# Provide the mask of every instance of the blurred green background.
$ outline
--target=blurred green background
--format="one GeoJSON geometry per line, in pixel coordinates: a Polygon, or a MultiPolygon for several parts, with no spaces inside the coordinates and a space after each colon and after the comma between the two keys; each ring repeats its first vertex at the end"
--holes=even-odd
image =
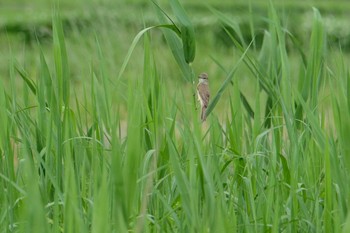
{"type": "MultiPolygon", "coordinates": [[[[73,1],[61,0],[58,6],[50,1],[42,0],[29,1],[25,0],[3,0],[0,4],[0,78],[6,81],[9,76],[10,63],[18,63],[29,73],[29,77],[36,78],[39,67],[39,52],[41,48],[52,66],[52,11],[59,7],[64,29],[74,90],[72,94],[80,96],[82,84],[87,85],[87,76],[91,75],[91,67],[97,67],[98,57],[96,45],[96,39],[100,42],[102,52],[106,62],[105,70],[112,81],[117,75],[128,49],[135,35],[145,27],[158,24],[156,15],[151,1],[137,0],[126,1],[96,0],[73,1]]],[[[211,88],[215,91],[224,79],[225,75],[224,69],[230,68],[240,54],[235,47],[220,23],[207,6],[212,6],[225,14],[238,24],[247,44],[251,41],[252,30],[256,36],[254,44],[254,51],[258,52],[267,24],[267,9],[269,1],[259,0],[216,1],[212,0],[192,0],[182,2],[196,29],[197,47],[197,55],[193,64],[194,72],[199,73],[205,71],[212,77],[211,88]],[[254,29],[249,26],[253,19],[254,29]]],[[[317,7],[321,12],[324,22],[328,39],[327,46],[330,50],[330,55],[338,52],[340,45],[347,61],[350,48],[350,28],[348,24],[350,20],[350,3],[346,0],[320,0],[314,1],[294,0],[292,1],[274,1],[286,30],[292,33],[303,48],[307,50],[311,33],[313,12],[311,7],[317,7]]],[[[168,85],[187,85],[182,77],[178,67],[160,31],[152,30],[152,46],[160,73],[168,85]]],[[[137,77],[142,73],[142,45],[138,45],[123,77],[124,81],[137,77]]],[[[252,80],[249,73],[243,65],[238,71],[241,87],[249,98],[255,90],[251,87],[252,80]]],[[[291,41],[286,42],[291,44],[289,53],[292,70],[299,70],[300,63],[296,61],[300,58],[298,53],[294,53],[291,41]]],[[[167,13],[175,19],[166,0],[158,1],[162,8],[167,9],[167,13]]],[[[227,105],[222,100],[219,105],[227,105]]],[[[24,82],[18,82],[19,87],[24,82]]],[[[296,71],[292,76],[298,75],[296,71]]]]}
{"type": "MultiPolygon", "coordinates": [[[[271,18],[272,7],[268,10],[269,1],[257,0],[218,1],[214,0],[181,1],[195,27],[197,51],[192,67],[195,73],[208,72],[210,79],[210,87],[213,98],[229,72],[243,54],[233,43],[227,32],[236,36],[233,26],[240,29],[242,38],[236,39],[241,43],[249,44],[255,38],[235,73],[231,91],[226,90],[205,124],[200,124],[193,97],[195,86],[185,80],[160,30],[155,28],[136,47],[122,76],[117,78],[135,36],[144,28],[159,24],[152,1],[133,0],[129,1],[78,1],[62,0],[59,4],[44,0],[1,0],[0,5],[0,78],[6,90],[0,100],[1,106],[0,150],[4,162],[0,174],[5,191],[0,193],[1,219],[0,229],[15,229],[19,225],[27,232],[26,225],[41,228],[42,232],[51,227],[59,232],[87,232],[92,227],[93,232],[106,232],[106,228],[127,229],[138,229],[138,218],[147,212],[149,232],[165,226],[171,231],[196,232],[211,226],[212,232],[224,232],[233,225],[245,232],[301,232],[330,232],[334,229],[349,229],[350,219],[348,212],[350,152],[348,141],[350,129],[349,110],[350,90],[348,70],[350,47],[350,4],[348,0],[273,1],[279,15],[271,18]],[[249,119],[241,106],[240,90],[255,111],[254,120],[249,119]],[[60,25],[53,12],[60,13],[68,59],[66,67],[63,43],[59,39],[60,25]],[[262,80],[271,85],[270,92],[260,91],[262,80]],[[36,94],[31,93],[28,79],[38,86],[36,94]],[[261,53],[260,48],[264,33],[269,40],[261,53]],[[53,42],[52,21],[56,22],[55,44],[53,42]],[[248,66],[259,65],[259,70],[248,66]],[[67,106],[65,101],[70,99],[71,105],[67,106]],[[40,61],[41,50],[45,58],[40,61]],[[215,16],[211,7],[218,10],[215,16]],[[293,34],[294,42],[287,36],[293,34]],[[66,88],[72,98],[67,98],[66,88]],[[34,166],[27,162],[36,160],[34,166]],[[25,72],[22,79],[19,70],[25,72]],[[308,64],[303,63],[304,54],[308,64]],[[261,70],[267,73],[260,77],[261,70]],[[263,124],[271,120],[271,125],[263,124]]],[[[167,0],[159,1],[160,6],[176,22],[167,0]]]]}

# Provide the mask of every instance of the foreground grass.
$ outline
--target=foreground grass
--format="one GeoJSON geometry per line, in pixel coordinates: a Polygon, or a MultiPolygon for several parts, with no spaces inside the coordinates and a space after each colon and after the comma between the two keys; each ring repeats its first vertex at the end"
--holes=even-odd
{"type": "MultiPolygon", "coordinates": [[[[74,95],[70,71],[71,67],[60,20],[56,15],[53,24],[53,65],[48,65],[47,57],[41,54],[38,77],[30,77],[14,60],[10,65],[10,82],[0,88],[0,145],[2,157],[0,169],[0,183],[4,191],[0,193],[0,228],[2,232],[241,232],[348,232],[350,228],[348,213],[350,195],[349,190],[350,147],[348,140],[350,133],[349,73],[342,56],[328,58],[323,20],[315,9],[309,47],[305,50],[294,43],[293,48],[298,52],[297,71],[287,55],[286,40],[290,35],[281,25],[275,10],[271,7],[261,52],[253,51],[254,44],[232,38],[240,57],[233,60],[224,85],[212,90],[212,99],[227,103],[225,115],[218,117],[215,104],[206,123],[202,124],[192,96],[195,86],[170,87],[156,62],[161,59],[154,54],[155,46],[151,33],[145,33],[143,39],[143,63],[139,77],[124,81],[122,71],[117,78],[106,71],[110,61],[105,60],[102,42],[96,39],[95,45],[99,52],[98,63],[92,65],[82,96],[74,95]],[[250,112],[244,99],[246,92],[241,86],[237,73],[238,67],[247,67],[255,90],[250,112]],[[19,79],[25,84],[19,92],[17,85],[19,79]]],[[[213,13],[225,25],[235,27],[229,19],[213,9],[213,13]]],[[[177,75],[182,75],[179,69],[177,75]]]]}

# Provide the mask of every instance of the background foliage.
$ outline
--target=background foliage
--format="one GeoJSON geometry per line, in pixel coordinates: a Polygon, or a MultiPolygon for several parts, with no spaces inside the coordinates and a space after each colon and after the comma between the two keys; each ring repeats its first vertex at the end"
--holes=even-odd
{"type": "Polygon", "coordinates": [[[175,1],[158,1],[159,8],[152,1],[61,1],[59,6],[46,1],[4,1],[0,5],[0,148],[1,152],[0,175],[0,232],[287,232],[348,232],[350,228],[349,202],[350,134],[349,60],[350,32],[347,26],[350,5],[345,1],[280,1],[270,4],[265,1],[200,1],[188,1],[182,5],[175,1]],[[203,70],[209,74],[212,97],[207,122],[201,124],[195,95],[196,77],[203,70]]]}

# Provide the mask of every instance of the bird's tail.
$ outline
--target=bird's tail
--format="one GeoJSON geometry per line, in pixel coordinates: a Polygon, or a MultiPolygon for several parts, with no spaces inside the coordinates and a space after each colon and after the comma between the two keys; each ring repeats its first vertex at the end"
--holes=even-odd
{"type": "Polygon", "coordinates": [[[206,107],[202,107],[201,115],[201,119],[203,123],[206,119],[206,107]]]}

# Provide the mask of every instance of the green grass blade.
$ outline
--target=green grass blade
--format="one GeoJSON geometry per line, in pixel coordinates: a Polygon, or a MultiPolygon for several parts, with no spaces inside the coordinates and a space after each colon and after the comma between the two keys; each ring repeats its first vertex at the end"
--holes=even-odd
{"type": "Polygon", "coordinates": [[[170,4],[175,15],[180,24],[181,36],[183,47],[183,51],[186,63],[192,63],[195,57],[196,49],[196,41],[195,36],[194,27],[185,11],[181,5],[178,0],[169,0],[170,4]]]}
{"type": "Polygon", "coordinates": [[[16,71],[20,74],[20,76],[25,82],[28,86],[34,95],[36,95],[36,85],[33,80],[31,80],[23,69],[18,66],[20,65],[16,65],[15,67],[16,71]]]}
{"type": "Polygon", "coordinates": [[[209,116],[209,115],[213,110],[220,99],[223,93],[226,88],[230,83],[234,75],[240,64],[245,58],[247,52],[252,44],[252,41],[247,48],[243,53],[232,69],[231,69],[226,78],[212,100],[209,104],[205,114],[207,115],[205,116],[209,116]]]}
{"type": "Polygon", "coordinates": [[[148,31],[152,29],[158,28],[162,28],[169,29],[176,33],[178,33],[178,29],[173,25],[168,25],[164,24],[166,25],[161,25],[153,26],[146,28],[142,30],[137,34],[132,42],[128,51],[126,55],[123,63],[120,69],[117,79],[117,82],[121,78],[126,68],[126,67],[130,60],[132,54],[137,44],[142,36],[148,31]]]}
{"type": "Polygon", "coordinates": [[[154,9],[161,24],[166,24],[170,21],[174,25],[176,34],[173,32],[167,30],[163,30],[163,33],[168,45],[169,46],[174,57],[182,72],[183,76],[184,77],[186,81],[193,81],[194,77],[192,73],[192,70],[188,63],[186,62],[184,54],[183,44],[180,38],[181,38],[181,31],[165,12],[159,6],[156,2],[152,1],[154,4],[154,9]]]}
{"type": "Polygon", "coordinates": [[[55,12],[53,19],[53,41],[54,49],[55,69],[57,77],[57,85],[59,92],[58,91],[59,97],[59,101],[62,101],[65,107],[69,107],[70,87],[70,74],[69,70],[67,53],[66,48],[64,36],[62,22],[59,13],[55,12]]]}

